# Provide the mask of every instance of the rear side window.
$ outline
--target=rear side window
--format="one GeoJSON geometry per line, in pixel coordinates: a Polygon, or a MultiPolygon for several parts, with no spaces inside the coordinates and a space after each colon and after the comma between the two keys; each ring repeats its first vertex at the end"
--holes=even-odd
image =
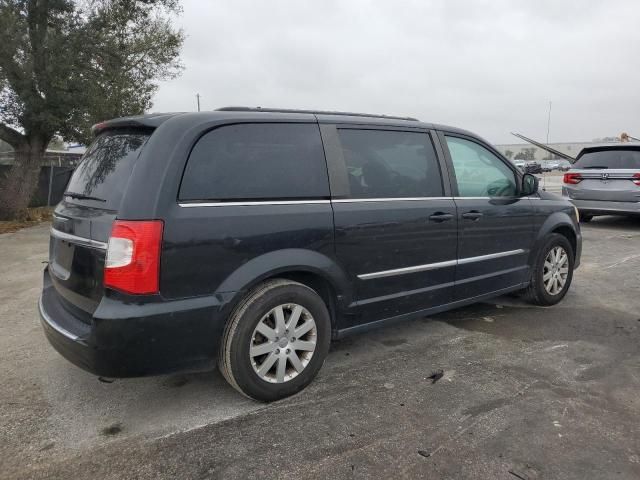
{"type": "Polygon", "coordinates": [[[115,130],[99,135],[90,146],[74,172],[66,189],[66,193],[72,196],[72,202],[82,202],[101,203],[105,208],[117,210],[119,206],[134,164],[150,134],[149,132],[123,131],[115,130]],[[93,197],[93,199],[81,198],[83,197],[93,197]]]}
{"type": "Polygon", "coordinates": [[[435,151],[430,138],[426,133],[383,130],[338,129],[339,136],[347,170],[351,198],[396,198],[419,197],[439,197],[443,195],[443,189],[440,172],[435,151]]]}
{"type": "Polygon", "coordinates": [[[587,168],[598,169],[640,169],[640,150],[631,149],[627,150],[619,148],[606,150],[585,152],[576,162],[574,166],[577,168],[589,169],[587,168]]]}
{"type": "Polygon", "coordinates": [[[302,199],[325,198],[329,196],[328,176],[319,129],[316,124],[238,124],[220,127],[203,135],[191,152],[184,174],[180,190],[180,200],[213,200],[217,201],[258,199],[302,199]]]}

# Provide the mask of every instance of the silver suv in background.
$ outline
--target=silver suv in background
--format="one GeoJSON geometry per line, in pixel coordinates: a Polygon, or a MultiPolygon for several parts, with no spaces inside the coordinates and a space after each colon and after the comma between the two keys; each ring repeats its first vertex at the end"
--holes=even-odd
{"type": "Polygon", "coordinates": [[[581,220],[587,222],[597,215],[640,215],[640,144],[622,143],[588,147],[581,151],[571,169],[564,174],[562,192],[563,196],[567,198],[579,209],[581,220]]]}

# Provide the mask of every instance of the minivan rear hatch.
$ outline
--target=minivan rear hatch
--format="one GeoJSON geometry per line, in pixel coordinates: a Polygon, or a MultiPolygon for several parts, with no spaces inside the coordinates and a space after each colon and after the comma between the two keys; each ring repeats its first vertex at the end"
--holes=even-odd
{"type": "Polygon", "coordinates": [[[640,145],[630,147],[615,146],[584,149],[580,154],[571,170],[571,174],[579,176],[580,181],[571,188],[569,194],[572,199],[581,200],[592,200],[622,202],[640,202],[640,145]]]}
{"type": "Polygon", "coordinates": [[[136,161],[151,133],[149,129],[118,128],[105,131],[96,137],[74,172],[67,187],[63,200],[54,211],[50,240],[49,269],[51,280],[64,306],[75,312],[77,317],[89,321],[103,295],[103,274],[107,243],[113,222],[117,216],[123,196],[136,161]]]}

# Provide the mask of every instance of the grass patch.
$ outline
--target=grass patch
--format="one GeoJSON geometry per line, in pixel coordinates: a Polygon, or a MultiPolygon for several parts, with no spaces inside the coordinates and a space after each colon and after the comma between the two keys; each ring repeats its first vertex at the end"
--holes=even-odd
{"type": "Polygon", "coordinates": [[[19,220],[0,221],[0,234],[11,233],[21,229],[37,225],[43,222],[51,221],[53,209],[53,207],[35,207],[33,208],[28,208],[23,218],[19,220]]]}

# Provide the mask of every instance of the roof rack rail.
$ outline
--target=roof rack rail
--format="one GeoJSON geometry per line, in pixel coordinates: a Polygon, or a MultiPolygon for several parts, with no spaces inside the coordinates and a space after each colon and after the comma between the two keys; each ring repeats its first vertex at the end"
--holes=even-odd
{"type": "Polygon", "coordinates": [[[417,118],[385,115],[381,115],[361,113],[334,111],[308,110],[296,109],[265,108],[258,107],[232,106],[225,107],[219,108],[215,111],[234,111],[280,113],[297,113],[316,114],[329,115],[350,116],[387,119],[413,121],[419,121],[417,118]]]}

